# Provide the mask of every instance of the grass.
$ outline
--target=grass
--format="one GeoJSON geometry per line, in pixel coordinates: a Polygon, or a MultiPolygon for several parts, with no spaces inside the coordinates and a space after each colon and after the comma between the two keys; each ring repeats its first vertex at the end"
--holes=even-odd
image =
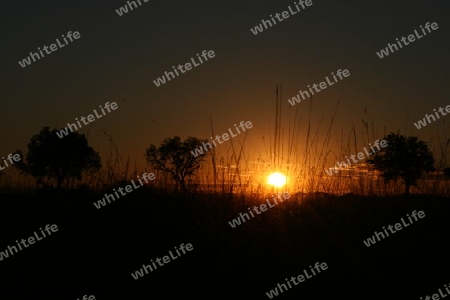
{"type": "MultiPolygon", "coordinates": [[[[231,148],[225,152],[220,148],[207,152],[206,160],[196,175],[187,180],[192,190],[207,190],[225,193],[239,193],[247,195],[263,194],[270,191],[266,184],[266,178],[271,172],[280,171],[286,174],[288,178],[287,189],[291,192],[311,193],[320,192],[335,195],[343,195],[349,193],[368,196],[393,195],[401,193],[403,184],[400,180],[384,184],[375,172],[368,173],[364,176],[357,176],[357,173],[339,171],[337,175],[329,176],[323,171],[334,166],[337,161],[343,161],[345,156],[358,153],[363,147],[386,135],[386,128],[382,134],[365,108],[360,128],[352,124],[349,128],[334,129],[335,120],[338,115],[340,100],[336,101],[335,110],[328,121],[324,115],[316,115],[314,111],[314,97],[283,111],[282,84],[275,90],[275,121],[267,131],[269,135],[263,137],[265,148],[260,155],[255,156],[256,151],[249,143],[247,130],[242,138],[230,139],[231,148]],[[302,126],[302,120],[306,120],[306,124],[302,126]]],[[[95,174],[86,174],[81,181],[70,181],[65,185],[72,188],[80,185],[95,191],[105,191],[120,182],[127,182],[145,172],[155,172],[157,180],[151,185],[169,191],[173,189],[175,184],[168,174],[137,165],[132,166],[130,157],[123,158],[112,134],[100,129],[96,136],[107,140],[110,146],[109,153],[102,158],[103,164],[101,171],[95,174]]],[[[431,137],[429,145],[435,155],[436,167],[441,170],[448,165],[450,153],[450,139],[448,125],[445,120],[437,126],[436,136],[431,137]]],[[[0,173],[0,192],[14,192],[32,189],[36,186],[33,178],[19,173],[12,167],[0,173]]],[[[437,182],[432,176],[424,176],[417,188],[413,188],[411,192],[417,194],[450,195],[449,179],[442,176],[437,182]]],[[[212,136],[215,132],[211,115],[209,118],[212,136]]]]}
{"type": "MultiPolygon", "coordinates": [[[[233,229],[227,223],[249,208],[264,201],[271,193],[257,193],[251,194],[195,191],[189,195],[160,188],[156,185],[147,185],[98,210],[91,204],[102,196],[101,192],[88,189],[61,190],[43,189],[27,194],[2,193],[3,209],[9,213],[2,228],[15,227],[15,231],[4,235],[2,249],[19,237],[25,237],[45,223],[56,223],[62,232],[45,246],[21,253],[21,258],[33,269],[44,267],[40,261],[46,261],[46,272],[69,272],[66,268],[59,267],[57,262],[77,253],[69,264],[71,273],[62,278],[51,277],[55,285],[66,290],[77,291],[72,282],[77,282],[77,278],[83,278],[84,286],[94,287],[98,290],[96,297],[113,294],[112,286],[130,293],[163,292],[169,296],[176,292],[166,289],[174,274],[186,274],[179,289],[188,291],[190,287],[201,286],[205,288],[195,291],[199,296],[208,289],[216,289],[214,298],[223,299],[242,292],[254,297],[265,297],[265,293],[287,278],[298,275],[316,261],[325,261],[330,268],[303,288],[290,289],[288,298],[307,295],[320,283],[339,290],[348,281],[353,285],[364,286],[376,279],[395,280],[395,276],[387,271],[394,265],[402,268],[404,279],[409,284],[399,283],[393,292],[403,290],[412,295],[421,294],[441,280],[435,273],[434,263],[444,263],[440,260],[449,248],[445,243],[449,204],[448,197],[413,195],[408,199],[398,196],[361,196],[353,194],[338,196],[321,193],[293,194],[288,201],[268,210],[233,229]],[[161,255],[180,243],[192,243],[195,249],[191,255],[170,264],[159,272],[133,282],[129,274],[153,258],[161,255]],[[425,210],[426,218],[369,248],[365,247],[362,242],[384,226],[397,222],[413,210],[425,210]],[[416,275],[420,272],[430,274],[425,281],[416,275]],[[57,247],[58,252],[47,252],[48,248],[57,247]]],[[[18,255],[4,262],[5,272],[12,272],[20,260],[18,255]]],[[[316,297],[325,297],[327,290],[317,286],[316,297]]],[[[379,287],[377,293],[386,292],[387,288],[379,287]]]]}
{"type": "MultiPolygon", "coordinates": [[[[232,150],[224,154],[214,147],[200,171],[189,182],[191,193],[187,195],[176,190],[173,180],[165,173],[154,171],[158,179],[98,210],[92,204],[118,185],[122,186],[150,169],[131,165],[130,158],[123,160],[111,134],[99,132],[110,141],[110,152],[100,173],[85,176],[81,182],[69,182],[63,190],[36,188],[33,178],[19,174],[13,167],[0,173],[0,197],[8,217],[3,220],[2,228],[15,228],[11,232],[5,230],[0,251],[20,237],[25,237],[45,223],[57,223],[62,232],[45,246],[19,254],[31,270],[45,270],[54,285],[62,289],[61,298],[79,297],[88,286],[97,291],[96,297],[115,295],[112,287],[126,291],[129,297],[135,293],[164,292],[167,297],[180,290],[186,293],[196,287],[195,293],[209,295],[207,287],[213,289],[213,299],[226,299],[247,293],[253,298],[260,297],[288,277],[297,275],[317,261],[326,261],[330,269],[304,286],[291,289],[283,297],[295,297],[315,292],[318,299],[325,299],[327,292],[362,299],[357,287],[364,288],[383,299],[394,299],[389,290],[403,298],[426,294],[437,287],[443,278],[436,271],[436,263],[444,270],[448,263],[442,259],[450,249],[445,240],[448,218],[450,187],[448,179],[435,180],[430,176],[425,176],[407,199],[402,196],[403,188],[401,181],[385,184],[376,176],[357,177],[324,175],[323,170],[350,153],[356,153],[366,144],[382,137],[365,110],[361,129],[353,125],[347,130],[333,131],[339,101],[329,122],[322,116],[313,125],[313,98],[304,117],[301,112],[305,105],[289,109],[287,122],[281,117],[281,86],[277,95],[273,140],[270,133],[268,147],[260,157],[253,157],[247,139],[233,141],[232,150]],[[276,190],[267,188],[258,175],[275,168],[288,174],[290,181],[288,188],[292,198],[232,229],[227,223],[249,208],[263,202],[276,190]],[[129,274],[153,258],[182,243],[194,243],[193,255],[172,263],[155,273],[134,282],[129,274]],[[427,218],[368,248],[361,242],[383,227],[394,223],[414,210],[424,210],[427,218]],[[173,282],[174,273],[179,277],[177,288],[168,288],[168,282],[173,282]],[[385,281],[373,290],[372,282],[381,278],[385,281]],[[307,120],[306,128],[301,127],[302,118],[307,120]],[[341,147],[332,146],[336,140],[341,147]],[[60,260],[68,265],[61,267],[60,260]],[[75,284],[83,280],[83,286],[75,284]]],[[[448,153],[447,132],[444,127],[437,138],[438,167],[446,167],[448,153]]],[[[4,271],[12,276],[3,285],[12,284],[20,275],[16,264],[20,262],[18,254],[4,262],[4,271]]],[[[35,271],[25,278],[42,286],[44,276],[35,271]]],[[[213,122],[210,118],[211,130],[214,136],[213,122]]]]}

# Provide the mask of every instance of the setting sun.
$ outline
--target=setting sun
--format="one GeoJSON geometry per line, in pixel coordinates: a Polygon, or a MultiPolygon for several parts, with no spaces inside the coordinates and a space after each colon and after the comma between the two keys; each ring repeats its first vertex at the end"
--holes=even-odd
{"type": "Polygon", "coordinates": [[[286,183],[286,176],[285,176],[281,173],[277,172],[273,172],[268,178],[268,184],[272,185],[276,187],[281,187],[285,185],[286,183]]]}

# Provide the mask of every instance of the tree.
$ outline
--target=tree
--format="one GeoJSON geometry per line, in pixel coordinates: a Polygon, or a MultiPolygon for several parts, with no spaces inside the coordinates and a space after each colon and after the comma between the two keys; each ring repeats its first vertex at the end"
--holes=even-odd
{"type": "Polygon", "coordinates": [[[385,180],[385,182],[399,178],[402,178],[405,185],[405,194],[409,196],[410,186],[417,186],[417,180],[421,178],[424,171],[429,172],[435,170],[433,166],[434,162],[433,156],[426,143],[422,141],[418,141],[418,138],[413,136],[406,137],[398,134],[391,133],[383,138],[388,142],[388,146],[377,152],[374,158],[367,161],[372,164],[373,164],[376,169],[382,172],[382,176],[385,180]]]}
{"type": "MultiPolygon", "coordinates": [[[[60,139],[57,135],[58,130],[54,128],[51,132],[48,127],[44,127],[39,134],[32,136],[28,145],[28,152],[26,156],[26,162],[22,160],[15,165],[19,170],[36,178],[38,183],[43,183],[45,179],[51,180],[55,180],[59,189],[65,181],[71,178],[75,178],[81,180],[82,173],[86,171],[97,172],[101,167],[101,162],[99,154],[89,147],[88,142],[84,134],[80,134],[76,132],[71,132],[66,136],[60,139]]],[[[22,156],[22,152],[19,150],[15,152],[22,156]]]]}
{"type": "Polygon", "coordinates": [[[203,160],[206,153],[202,153],[195,156],[190,151],[194,151],[197,147],[201,148],[204,141],[193,137],[188,137],[183,143],[178,136],[174,137],[165,139],[159,148],[158,148],[153,144],[147,149],[145,154],[147,161],[154,169],[170,173],[172,177],[183,191],[187,192],[185,180],[189,176],[194,175],[196,171],[200,168],[200,164],[203,160]]]}

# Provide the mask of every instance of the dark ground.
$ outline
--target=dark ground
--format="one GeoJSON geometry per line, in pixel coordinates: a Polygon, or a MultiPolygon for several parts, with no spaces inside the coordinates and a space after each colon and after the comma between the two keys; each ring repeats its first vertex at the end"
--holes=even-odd
{"type": "MultiPolygon", "coordinates": [[[[3,206],[0,252],[17,240],[32,236],[34,231],[48,224],[58,224],[59,231],[0,262],[2,283],[1,299],[77,299],[86,294],[93,295],[98,299],[168,299],[184,297],[188,299],[269,299],[265,294],[288,277],[297,276],[316,262],[327,262],[328,269],[281,294],[273,299],[415,299],[432,294],[450,282],[447,235],[449,228],[449,199],[427,196],[377,198],[371,197],[314,195],[300,201],[298,195],[233,229],[227,223],[250,206],[235,196],[198,194],[191,198],[142,188],[97,210],[92,203],[101,197],[85,191],[41,192],[24,195],[0,195],[3,206]],[[165,265],[137,280],[130,275],[152,259],[163,256],[180,243],[192,243],[194,250],[165,265]],[[414,210],[424,210],[426,217],[367,248],[362,241],[389,224],[394,225],[414,210]]],[[[262,202],[265,198],[253,198],[262,202]]]]}

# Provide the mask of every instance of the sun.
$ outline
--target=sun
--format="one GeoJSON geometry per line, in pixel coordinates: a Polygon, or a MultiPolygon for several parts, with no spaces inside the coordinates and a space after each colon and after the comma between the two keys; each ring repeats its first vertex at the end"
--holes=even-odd
{"type": "Polygon", "coordinates": [[[275,173],[270,174],[268,178],[268,184],[272,185],[276,187],[281,187],[285,185],[286,183],[286,176],[285,176],[281,173],[277,172],[273,172],[275,173]]]}

